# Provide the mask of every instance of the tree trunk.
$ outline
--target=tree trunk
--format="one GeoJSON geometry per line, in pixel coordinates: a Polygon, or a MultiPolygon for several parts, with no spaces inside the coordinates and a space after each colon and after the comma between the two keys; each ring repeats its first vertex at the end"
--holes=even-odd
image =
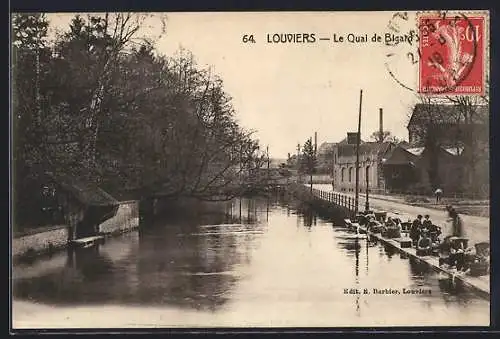
{"type": "Polygon", "coordinates": [[[441,186],[441,182],[439,174],[439,155],[440,147],[439,143],[437,139],[436,131],[429,127],[426,138],[426,145],[425,145],[429,152],[429,163],[428,172],[429,180],[431,185],[430,189],[434,190],[438,187],[441,186]]]}
{"type": "Polygon", "coordinates": [[[144,197],[146,198],[142,198],[139,202],[139,226],[140,228],[145,226],[148,227],[154,219],[154,199],[150,197],[144,197]]]}
{"type": "Polygon", "coordinates": [[[435,189],[439,186],[440,186],[439,169],[439,162],[437,153],[437,149],[433,149],[430,155],[429,164],[428,174],[431,187],[430,188],[434,190],[435,189]]]}

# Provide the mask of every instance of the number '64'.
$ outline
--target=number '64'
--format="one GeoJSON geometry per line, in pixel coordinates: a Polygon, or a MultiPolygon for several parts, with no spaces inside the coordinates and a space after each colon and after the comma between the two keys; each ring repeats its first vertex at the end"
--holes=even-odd
{"type": "Polygon", "coordinates": [[[253,34],[247,35],[249,34],[244,34],[246,35],[243,35],[242,39],[243,43],[249,43],[247,42],[254,43],[255,43],[255,40],[253,34]]]}

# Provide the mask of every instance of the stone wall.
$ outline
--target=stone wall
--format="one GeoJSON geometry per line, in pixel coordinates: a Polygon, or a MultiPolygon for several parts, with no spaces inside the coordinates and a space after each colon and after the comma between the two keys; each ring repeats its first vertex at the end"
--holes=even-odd
{"type": "Polygon", "coordinates": [[[68,241],[68,227],[65,225],[55,226],[47,230],[22,236],[12,239],[12,253],[13,257],[17,257],[28,254],[32,254],[44,252],[48,252],[55,249],[65,247],[68,241]]]}
{"type": "Polygon", "coordinates": [[[99,232],[102,234],[117,234],[127,232],[132,230],[138,227],[139,223],[138,214],[138,201],[127,201],[125,202],[121,202],[117,212],[115,216],[107,220],[99,225],[99,232]]]}
{"type": "MultiPolygon", "coordinates": [[[[50,252],[54,250],[66,247],[68,242],[70,228],[66,225],[59,225],[40,229],[35,229],[30,233],[14,237],[12,241],[12,256],[16,258],[27,255],[32,255],[50,252]]],[[[135,201],[121,202],[116,215],[112,218],[99,225],[99,232],[104,235],[118,234],[132,231],[138,227],[138,203],[135,201]]]]}

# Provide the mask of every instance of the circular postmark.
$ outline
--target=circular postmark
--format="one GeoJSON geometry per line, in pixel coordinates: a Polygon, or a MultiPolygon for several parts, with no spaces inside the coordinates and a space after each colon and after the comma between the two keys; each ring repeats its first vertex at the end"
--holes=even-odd
{"type": "Polygon", "coordinates": [[[467,16],[463,13],[442,12],[416,13],[413,21],[407,12],[399,12],[393,15],[388,26],[390,32],[385,35],[393,35],[395,39],[386,39],[387,52],[385,66],[389,74],[398,84],[407,89],[422,94],[434,95],[443,94],[480,94],[483,89],[483,78],[484,70],[482,57],[484,42],[484,16],[467,16]],[[396,40],[396,44],[390,42],[396,40]]]}
{"type": "Polygon", "coordinates": [[[415,47],[418,42],[418,36],[415,23],[415,19],[412,13],[406,12],[395,12],[392,16],[387,25],[387,30],[384,34],[385,51],[385,67],[390,77],[398,84],[405,89],[416,92],[417,84],[415,76],[418,71],[418,54],[415,53],[416,49],[415,47]]]}

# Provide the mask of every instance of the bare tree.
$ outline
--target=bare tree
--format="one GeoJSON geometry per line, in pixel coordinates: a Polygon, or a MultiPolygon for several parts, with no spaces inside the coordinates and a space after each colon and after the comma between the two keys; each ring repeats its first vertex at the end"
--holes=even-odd
{"type": "Polygon", "coordinates": [[[460,190],[465,189],[469,190],[478,189],[476,167],[488,158],[488,124],[487,103],[486,97],[459,96],[433,97],[422,95],[419,98],[419,102],[410,116],[411,121],[410,132],[411,141],[426,147],[429,157],[428,175],[433,188],[441,185],[439,174],[440,162],[438,155],[442,147],[455,149],[456,158],[464,164],[458,168],[459,182],[461,186],[456,188],[460,190]]]}
{"type": "Polygon", "coordinates": [[[488,102],[487,96],[480,97],[474,96],[447,96],[447,100],[454,105],[455,111],[456,130],[455,143],[458,152],[462,153],[465,175],[465,184],[469,190],[481,189],[479,183],[485,183],[484,173],[479,179],[477,171],[478,166],[485,167],[489,159],[489,144],[488,129],[489,125],[488,102]]]}
{"type": "Polygon", "coordinates": [[[378,131],[374,131],[370,136],[370,139],[376,142],[381,142],[379,143],[386,142],[390,142],[399,143],[401,140],[395,136],[392,135],[390,131],[381,131],[383,132],[376,130],[378,131]]]}
{"type": "Polygon", "coordinates": [[[313,189],[313,174],[316,168],[317,164],[316,151],[315,153],[312,138],[310,138],[304,143],[303,149],[300,166],[301,166],[300,170],[305,173],[309,174],[310,180],[310,188],[311,194],[313,189]]]}
{"type": "Polygon", "coordinates": [[[419,99],[419,103],[415,106],[415,110],[411,112],[409,117],[411,123],[410,130],[410,142],[416,143],[425,147],[429,154],[428,175],[432,189],[441,185],[439,174],[440,163],[439,162],[439,150],[442,145],[442,140],[440,137],[443,127],[448,125],[449,118],[447,117],[447,113],[439,102],[436,102],[434,98],[420,94],[419,99]]]}
{"type": "MultiPolygon", "coordinates": [[[[120,53],[126,50],[134,42],[133,38],[141,28],[147,19],[151,17],[151,14],[133,13],[105,13],[104,17],[88,16],[88,25],[99,25],[103,28],[101,37],[109,42],[100,51],[96,51],[99,55],[99,65],[97,69],[96,76],[95,87],[92,92],[91,100],[86,111],[85,125],[87,133],[82,147],[84,167],[91,173],[94,171],[96,163],[95,159],[97,138],[99,129],[99,119],[101,112],[101,105],[108,88],[111,77],[110,77],[113,66],[117,64],[120,53]]],[[[162,22],[161,31],[165,32],[164,19],[162,18],[162,22]]],[[[91,50],[88,52],[93,53],[94,46],[90,46],[91,50]]]]}

